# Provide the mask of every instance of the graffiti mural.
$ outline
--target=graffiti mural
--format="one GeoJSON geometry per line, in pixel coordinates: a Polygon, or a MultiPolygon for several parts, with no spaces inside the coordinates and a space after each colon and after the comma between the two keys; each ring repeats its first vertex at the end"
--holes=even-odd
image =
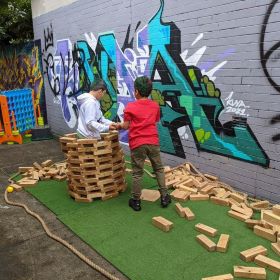
{"type": "MultiPolygon", "coordinates": [[[[74,105],[76,96],[89,90],[89,85],[96,77],[100,77],[107,83],[108,93],[101,103],[104,115],[112,120],[123,120],[123,110],[128,102],[134,101],[134,92],[133,83],[136,77],[146,75],[152,78],[153,84],[153,90],[151,98],[160,104],[161,111],[161,120],[158,127],[160,135],[161,147],[162,152],[185,158],[182,140],[188,139],[187,126],[196,144],[197,149],[265,166],[269,166],[269,160],[246,121],[237,119],[223,124],[219,121],[219,116],[225,108],[221,99],[221,92],[215,85],[216,74],[228,61],[223,61],[216,66],[213,61],[200,62],[203,54],[208,46],[204,46],[192,55],[188,57],[188,50],[181,51],[181,32],[173,22],[163,23],[162,16],[165,1],[161,0],[159,9],[147,25],[140,28],[140,22],[136,25],[135,34],[135,47],[133,38],[130,38],[130,25],[128,29],[124,44],[120,47],[113,32],[102,33],[97,38],[91,33],[85,35],[85,40],[78,41],[72,45],[68,39],[57,40],[55,50],[51,50],[54,45],[50,45],[45,53],[46,72],[52,92],[63,102],[62,108],[66,122],[73,127],[74,121],[74,114],[71,115],[69,108],[74,105]],[[73,122],[69,122],[69,115],[73,116],[73,122]]],[[[220,58],[224,59],[235,51],[231,49],[225,51],[220,58]]],[[[127,142],[127,135],[125,131],[120,134],[122,142],[127,142]]],[[[199,34],[192,45],[194,45],[203,38],[203,34],[199,34]]],[[[243,102],[233,106],[246,106],[243,102]]],[[[50,34],[44,37],[53,38],[50,34]]]]}
{"type": "Polygon", "coordinates": [[[33,89],[34,95],[34,100],[35,106],[39,105],[41,110],[42,115],[46,121],[47,120],[46,115],[45,97],[43,83],[43,70],[41,56],[41,40],[37,40],[14,48],[4,49],[6,50],[0,50],[0,73],[5,73],[5,75],[0,75],[0,90],[4,90],[3,91],[16,89],[29,88],[33,89]]]}
{"type": "Polygon", "coordinates": [[[270,4],[268,8],[262,25],[260,37],[260,52],[261,64],[264,72],[269,82],[273,87],[274,89],[280,93],[280,80],[275,80],[279,77],[274,77],[271,72],[272,67],[268,67],[268,64],[272,65],[273,64],[280,63],[280,41],[276,42],[273,46],[269,47],[267,51],[265,51],[265,39],[268,26],[270,19],[274,16],[276,17],[276,13],[275,15],[273,15],[273,11],[278,3],[278,0],[273,0],[270,4]]]}

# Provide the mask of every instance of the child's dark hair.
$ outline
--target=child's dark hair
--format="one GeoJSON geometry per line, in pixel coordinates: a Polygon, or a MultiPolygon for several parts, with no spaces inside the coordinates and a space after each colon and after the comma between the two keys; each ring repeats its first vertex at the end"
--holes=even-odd
{"type": "Polygon", "coordinates": [[[105,83],[102,79],[95,79],[95,81],[91,83],[90,88],[90,90],[96,91],[102,89],[102,90],[106,90],[107,92],[107,87],[105,83]]]}
{"type": "Polygon", "coordinates": [[[143,97],[148,97],[150,94],[152,90],[152,81],[146,76],[141,76],[143,77],[138,77],[134,82],[134,89],[137,90],[138,90],[139,94],[143,97]]]}

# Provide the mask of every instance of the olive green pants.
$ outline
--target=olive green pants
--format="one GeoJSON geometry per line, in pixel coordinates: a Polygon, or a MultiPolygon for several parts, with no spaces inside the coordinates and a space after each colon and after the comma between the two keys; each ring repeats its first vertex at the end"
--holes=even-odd
{"type": "Polygon", "coordinates": [[[133,182],[131,195],[135,199],[140,199],[141,193],[141,183],[144,170],[143,170],[146,157],[148,157],[152,165],[158,184],[160,193],[163,197],[167,194],[167,190],[165,182],[164,168],[161,161],[160,152],[160,147],[156,145],[143,145],[136,148],[131,151],[132,175],[133,182]]]}

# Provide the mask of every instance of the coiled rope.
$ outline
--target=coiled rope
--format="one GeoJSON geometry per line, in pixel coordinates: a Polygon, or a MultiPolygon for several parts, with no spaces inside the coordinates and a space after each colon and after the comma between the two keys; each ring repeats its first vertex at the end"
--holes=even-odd
{"type": "Polygon", "coordinates": [[[83,254],[65,240],[50,232],[49,228],[47,226],[42,218],[36,213],[32,211],[24,204],[19,203],[17,202],[13,202],[8,199],[7,190],[6,188],[5,192],[4,197],[7,204],[24,208],[27,213],[36,218],[40,222],[46,233],[49,237],[55,240],[63,245],[76,255],[91,267],[105,276],[109,279],[116,280],[120,280],[120,279],[111,274],[90,260],[83,254]]]}

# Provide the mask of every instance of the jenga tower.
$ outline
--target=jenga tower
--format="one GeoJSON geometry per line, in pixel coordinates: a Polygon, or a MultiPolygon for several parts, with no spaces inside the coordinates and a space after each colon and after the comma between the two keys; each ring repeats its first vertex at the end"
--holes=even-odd
{"type": "Polygon", "coordinates": [[[67,174],[68,180],[68,189],[69,193],[76,201],[87,202],[92,202],[94,198],[100,198],[104,200],[117,196],[119,192],[123,192],[126,188],[125,177],[125,162],[123,152],[118,140],[118,132],[101,133],[101,139],[77,139],[75,134],[68,134],[60,138],[60,142],[62,147],[62,151],[66,154],[67,160],[67,166],[68,170],[67,174]]]}

